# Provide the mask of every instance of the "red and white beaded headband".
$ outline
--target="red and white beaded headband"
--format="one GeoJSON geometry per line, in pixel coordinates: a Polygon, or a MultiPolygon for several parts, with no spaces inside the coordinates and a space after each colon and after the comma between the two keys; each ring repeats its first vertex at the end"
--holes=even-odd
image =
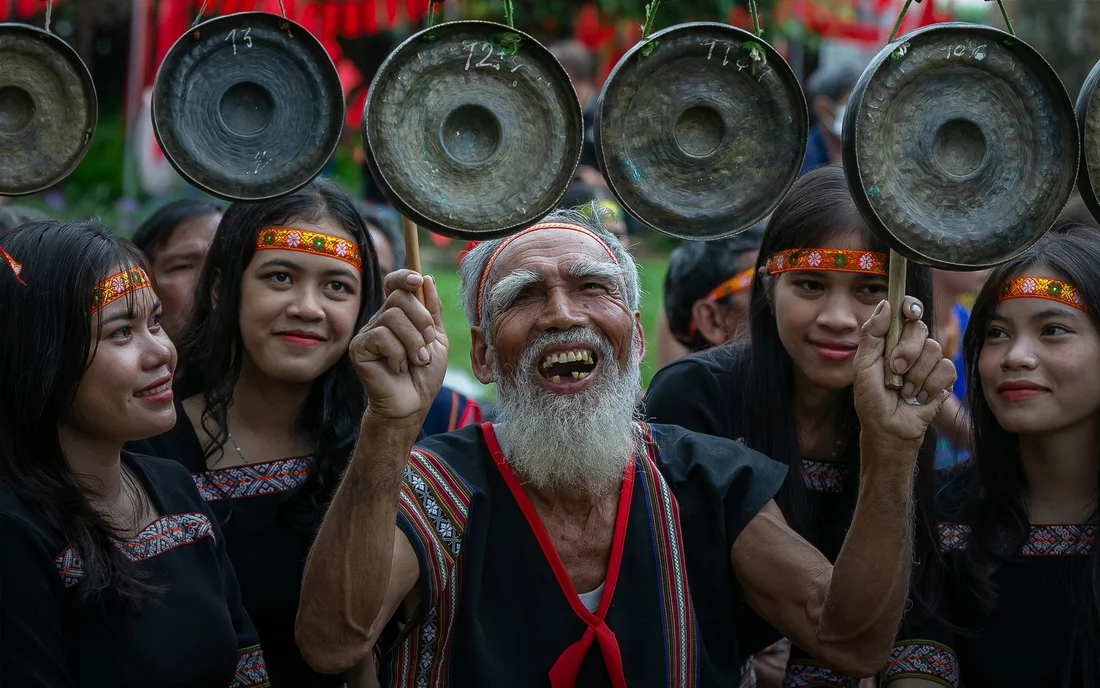
{"type": "Polygon", "coordinates": [[[1068,282],[1050,278],[1025,276],[1009,279],[1002,282],[1000,286],[998,302],[1016,298],[1039,298],[1051,300],[1065,304],[1086,312],[1088,308],[1076,287],[1068,282]]]}
{"type": "Polygon", "coordinates": [[[480,325],[484,291],[488,277],[496,260],[508,245],[516,239],[537,230],[556,229],[574,231],[589,236],[598,242],[615,264],[621,268],[618,260],[613,251],[604,240],[591,230],[576,224],[560,222],[547,222],[537,224],[504,239],[497,247],[490,256],[479,276],[475,305],[475,325],[480,325]]]}
{"type": "Polygon", "coordinates": [[[886,254],[877,252],[843,249],[811,248],[797,248],[780,251],[769,257],[766,264],[766,271],[772,275],[793,271],[831,271],[868,274],[887,276],[886,264],[887,260],[886,254]]]}
{"type": "Polygon", "coordinates": [[[351,265],[360,271],[362,267],[362,260],[358,247],[344,238],[292,228],[269,227],[260,230],[256,239],[256,250],[287,250],[303,252],[338,259],[351,265]]]}

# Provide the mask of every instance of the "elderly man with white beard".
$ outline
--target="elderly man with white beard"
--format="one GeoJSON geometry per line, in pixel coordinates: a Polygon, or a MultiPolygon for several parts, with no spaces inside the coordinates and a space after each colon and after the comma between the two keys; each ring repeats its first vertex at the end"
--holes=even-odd
{"type": "Polygon", "coordinates": [[[738,609],[746,604],[787,637],[847,676],[870,676],[887,662],[908,589],[913,476],[918,448],[956,373],[918,321],[921,305],[910,298],[898,353],[909,364],[905,379],[928,393],[929,404],[911,405],[883,386],[883,357],[891,310],[884,301],[863,328],[856,358],[855,400],[861,423],[861,488],[852,526],[835,566],[790,529],[773,501],[786,469],[737,443],[672,427],[639,424],[634,415],[644,351],[636,264],[612,236],[582,215],[557,213],[529,230],[478,246],[462,263],[462,296],[473,339],[471,358],[478,379],[496,384],[504,420],[414,442],[446,369],[447,343],[435,281],[404,270],[386,277],[387,304],[353,341],[350,351],[369,399],[357,448],[309,556],[297,624],[297,640],[308,662],[322,672],[342,672],[375,654],[383,686],[671,686],[739,686],[743,675],[737,643],[738,609]],[[423,285],[424,305],[413,295],[423,285]]]}

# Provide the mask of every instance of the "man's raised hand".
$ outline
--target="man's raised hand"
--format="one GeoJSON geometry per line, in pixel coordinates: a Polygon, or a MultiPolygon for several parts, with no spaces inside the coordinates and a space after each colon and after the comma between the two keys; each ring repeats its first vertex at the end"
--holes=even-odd
{"type": "Polygon", "coordinates": [[[384,282],[385,301],[382,307],[353,339],[349,348],[349,353],[368,397],[368,413],[378,418],[393,420],[411,420],[420,425],[442,385],[447,366],[448,342],[443,328],[441,312],[442,307],[434,279],[408,270],[398,270],[386,276],[384,282]],[[418,301],[414,293],[423,285],[424,303],[418,301]]]}

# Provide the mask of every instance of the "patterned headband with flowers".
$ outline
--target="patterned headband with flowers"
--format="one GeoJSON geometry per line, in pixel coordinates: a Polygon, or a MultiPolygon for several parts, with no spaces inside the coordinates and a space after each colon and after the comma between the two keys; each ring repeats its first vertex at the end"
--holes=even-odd
{"type": "Polygon", "coordinates": [[[352,265],[358,270],[362,270],[362,260],[358,247],[344,238],[292,228],[263,228],[257,235],[256,250],[287,250],[303,252],[337,259],[352,265]]]}
{"type": "Polygon", "coordinates": [[[795,248],[781,251],[770,256],[766,264],[766,271],[772,275],[793,271],[833,271],[887,276],[886,266],[887,255],[877,252],[843,249],[813,248],[795,248]]]}
{"type": "MultiPolygon", "coordinates": [[[[720,300],[748,290],[751,286],[756,269],[750,268],[731,277],[710,291],[702,300],[708,302],[716,302],[720,300]]],[[[684,334],[672,333],[675,338],[682,343],[690,345],[691,341],[698,329],[696,322],[692,319],[688,325],[688,331],[684,334]]]]}
{"type": "Polygon", "coordinates": [[[1047,299],[1062,303],[1086,312],[1088,308],[1076,287],[1068,282],[1050,278],[1025,276],[1009,279],[1002,282],[1000,286],[998,302],[1016,298],[1038,298],[1047,299]]]}
{"type": "Polygon", "coordinates": [[[6,251],[2,248],[0,248],[0,257],[13,274],[15,280],[20,284],[26,286],[26,283],[22,280],[21,275],[23,268],[22,264],[18,262],[6,251]]]}
{"type": "Polygon", "coordinates": [[[110,304],[129,293],[151,286],[151,281],[143,268],[135,266],[112,275],[94,287],[92,296],[91,313],[95,313],[110,304]]]}

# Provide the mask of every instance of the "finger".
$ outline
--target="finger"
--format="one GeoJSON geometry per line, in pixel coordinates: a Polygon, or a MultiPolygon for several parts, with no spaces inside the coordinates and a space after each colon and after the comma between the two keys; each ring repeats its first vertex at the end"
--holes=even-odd
{"type": "Polygon", "coordinates": [[[920,300],[912,296],[906,296],[903,301],[902,308],[902,313],[905,320],[910,321],[920,320],[923,314],[923,305],[920,300]]]}
{"type": "Polygon", "coordinates": [[[885,348],[885,337],[890,325],[890,304],[884,299],[877,305],[870,318],[863,325],[860,332],[860,340],[853,363],[856,370],[861,370],[875,363],[882,355],[885,348]]]}
{"type": "Polygon", "coordinates": [[[926,378],[922,387],[918,390],[917,399],[923,404],[942,397],[940,405],[950,396],[950,391],[957,377],[957,372],[952,361],[941,357],[926,378]]]}
{"type": "Polygon", "coordinates": [[[443,332],[442,303],[434,277],[429,275],[425,278],[424,285],[424,305],[426,309],[430,314],[433,320],[433,325],[437,333],[443,332]]]}
{"type": "Polygon", "coordinates": [[[431,361],[423,334],[402,309],[391,307],[380,314],[376,320],[376,328],[386,328],[398,339],[405,350],[406,357],[411,364],[426,364],[431,361]]]}
{"type": "Polygon", "coordinates": [[[905,374],[919,358],[928,338],[928,327],[921,321],[908,321],[904,323],[901,336],[897,345],[889,355],[891,370],[899,374],[905,374]]]}
{"type": "Polygon", "coordinates": [[[383,327],[377,327],[363,335],[363,345],[362,350],[368,359],[385,359],[391,370],[396,374],[402,374],[407,368],[407,354],[405,346],[391,331],[383,327]]]}
{"type": "Polygon", "coordinates": [[[912,397],[916,395],[919,402],[924,403],[927,399],[921,399],[919,395],[925,384],[925,380],[943,357],[940,345],[934,339],[925,339],[925,345],[918,358],[909,369],[904,377],[904,383],[900,392],[903,397],[912,397]]]}
{"type": "Polygon", "coordinates": [[[435,320],[424,304],[417,299],[415,293],[401,290],[390,294],[383,305],[382,312],[392,308],[396,308],[403,312],[414,328],[420,333],[425,343],[429,343],[435,339],[435,320]]]}
{"type": "Polygon", "coordinates": [[[386,275],[383,281],[383,290],[384,296],[388,296],[392,293],[399,290],[411,292],[414,292],[421,287],[424,281],[423,277],[418,273],[414,271],[406,269],[400,269],[386,275]]]}

